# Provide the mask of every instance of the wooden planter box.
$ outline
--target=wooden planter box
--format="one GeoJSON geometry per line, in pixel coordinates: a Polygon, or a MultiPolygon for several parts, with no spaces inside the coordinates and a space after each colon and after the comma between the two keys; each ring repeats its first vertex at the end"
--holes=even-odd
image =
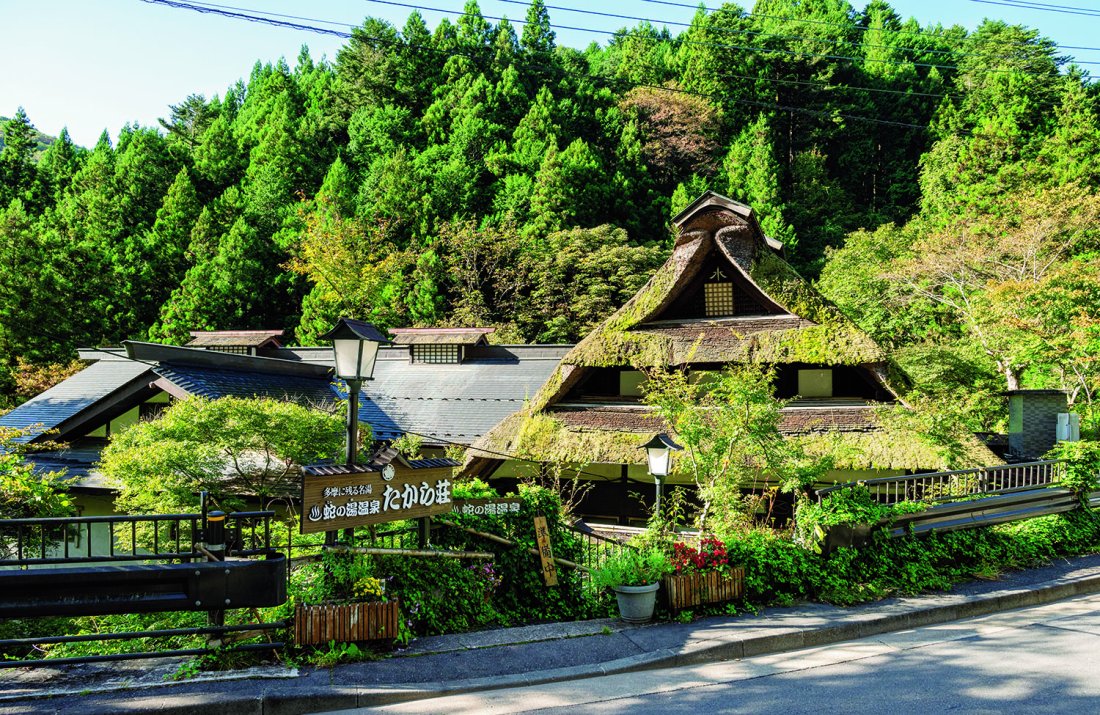
{"type": "Polygon", "coordinates": [[[326,644],[331,641],[340,642],[352,642],[395,639],[398,635],[400,613],[398,601],[331,605],[296,605],[294,617],[294,640],[298,646],[326,644]]]}
{"type": "Polygon", "coordinates": [[[724,603],[741,597],[744,592],[744,569],[740,567],[730,568],[727,573],[709,572],[665,576],[663,582],[670,610],[676,611],[705,604],[724,603]]]}

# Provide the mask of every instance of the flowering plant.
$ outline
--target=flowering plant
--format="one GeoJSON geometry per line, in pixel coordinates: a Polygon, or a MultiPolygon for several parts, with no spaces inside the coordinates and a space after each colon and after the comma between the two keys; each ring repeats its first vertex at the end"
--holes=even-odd
{"type": "Polygon", "coordinates": [[[486,562],[480,565],[474,565],[466,567],[471,571],[477,575],[483,581],[483,597],[487,601],[501,584],[503,580],[502,575],[498,574],[491,562],[486,562]]]}
{"type": "Polygon", "coordinates": [[[672,562],[677,574],[707,571],[716,571],[723,572],[727,570],[729,562],[726,548],[724,543],[715,537],[709,536],[701,539],[699,549],[694,548],[683,542],[675,543],[672,562]]]}
{"type": "Polygon", "coordinates": [[[351,588],[352,599],[355,601],[367,602],[386,601],[385,584],[385,580],[381,578],[371,577],[367,576],[355,581],[351,588]]]}

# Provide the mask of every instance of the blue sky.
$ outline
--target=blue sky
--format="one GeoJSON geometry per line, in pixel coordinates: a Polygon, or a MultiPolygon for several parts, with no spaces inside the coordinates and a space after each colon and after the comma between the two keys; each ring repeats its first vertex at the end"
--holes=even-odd
{"type": "MultiPolygon", "coordinates": [[[[127,121],[151,126],[168,113],[168,106],[195,92],[211,97],[248,74],[255,60],[272,61],[285,56],[292,64],[302,44],[308,44],[314,57],[334,57],[344,39],[296,30],[272,27],[133,0],[0,0],[0,44],[5,59],[0,77],[0,115],[11,116],[19,105],[25,108],[32,122],[43,132],[55,135],[66,125],[76,142],[91,147],[105,128],[114,137],[127,121]]],[[[922,24],[959,24],[971,30],[986,16],[1034,27],[1061,45],[1100,47],[1100,18],[1035,10],[967,0],[895,0],[891,3],[903,17],[915,16],[922,24]]],[[[330,23],[322,26],[346,30],[370,14],[403,25],[413,5],[461,11],[465,0],[411,0],[402,4],[365,0],[204,0],[226,6],[301,16],[330,23]]],[[[549,7],[592,9],[667,23],[688,23],[694,10],[645,0],[546,0],[549,7]]],[[[577,47],[606,42],[608,32],[636,22],[550,9],[552,23],[585,29],[589,32],[556,28],[559,43],[577,47]]],[[[506,16],[520,24],[527,9],[521,0],[480,0],[485,16],[506,16]]],[[[1068,50],[1078,61],[1098,63],[1084,66],[1100,75],[1100,50],[1068,50]]],[[[421,11],[431,27],[450,13],[421,11]]],[[[1050,3],[1080,7],[1100,7],[1095,0],[1050,3]]],[[[717,0],[706,0],[706,6],[718,6],[717,0]]],[[[674,34],[683,28],[669,24],[674,34]]]]}

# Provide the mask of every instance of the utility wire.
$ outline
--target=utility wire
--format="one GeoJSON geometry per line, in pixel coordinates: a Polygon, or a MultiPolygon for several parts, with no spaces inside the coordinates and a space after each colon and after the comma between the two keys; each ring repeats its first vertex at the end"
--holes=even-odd
{"type": "MultiPolygon", "coordinates": [[[[899,35],[908,35],[920,37],[925,37],[930,34],[942,38],[942,35],[937,35],[926,30],[916,31],[885,28],[875,28],[817,19],[775,15],[760,13],[743,12],[738,17],[749,18],[753,17],[843,28],[861,32],[866,32],[874,30],[899,35]]],[[[677,2],[670,0],[640,0],[644,2],[659,5],[684,8],[712,13],[722,12],[725,8],[713,8],[699,3],[693,4],[677,2]]],[[[1100,47],[1064,45],[1055,44],[1051,46],[1059,49],[1100,51],[1100,47]]],[[[1009,47],[1027,48],[1034,46],[1027,43],[1019,43],[994,40],[994,44],[999,44],[1009,47]]],[[[981,0],[971,0],[977,2],[981,0]]]]}
{"type": "Polygon", "coordinates": [[[1076,15],[1090,17],[1100,17],[1100,10],[1056,5],[1050,5],[1034,2],[1017,2],[1013,0],[971,0],[971,2],[1024,9],[1036,10],[1068,15],[1076,15]]]}
{"type": "MultiPolygon", "coordinates": [[[[347,39],[352,36],[350,32],[345,32],[309,25],[305,25],[278,19],[274,16],[268,17],[252,14],[257,11],[240,12],[232,11],[223,6],[204,4],[179,2],[172,0],[141,0],[147,4],[162,5],[171,8],[189,10],[205,14],[210,14],[262,24],[329,35],[347,39]]],[[[310,22],[323,22],[325,21],[310,20],[310,22]]]]}
{"type": "MultiPolygon", "coordinates": [[[[805,51],[699,41],[695,40],[678,40],[681,44],[722,49],[740,50],[749,52],[781,54],[799,57],[808,57],[858,63],[870,63],[931,68],[943,70],[960,70],[957,65],[878,58],[855,57],[846,55],[809,52],[805,51]]],[[[465,11],[445,9],[390,0],[363,0],[371,3],[460,16],[471,15],[465,11]]],[[[553,29],[575,31],[614,37],[619,35],[618,31],[605,30],[551,23],[549,25],[553,29]]],[[[989,68],[984,71],[992,73],[1004,73],[1043,74],[1016,69],[989,68]]],[[[479,15],[483,18],[500,21],[505,18],[487,15],[479,15]]],[[[801,38],[817,42],[829,42],[824,38],[801,38]]],[[[1100,65],[1100,61],[1079,61],[1078,64],[1091,64],[1100,65]]],[[[640,38],[656,40],[661,41],[657,38],[640,38]]]]}
{"type": "MultiPolygon", "coordinates": [[[[788,105],[781,105],[740,98],[723,98],[710,94],[666,87],[658,85],[639,85],[632,86],[643,86],[660,91],[690,94],[715,100],[787,112],[792,112],[831,119],[839,118],[868,123],[927,131],[927,126],[845,114],[841,114],[788,105]]],[[[174,0],[141,0],[149,4],[163,5],[177,9],[195,10],[203,13],[220,15],[235,19],[262,22],[293,29],[314,30],[328,34],[343,35],[332,30],[316,28],[272,19],[257,17],[223,9],[207,3],[185,3],[174,0]]],[[[451,50],[446,51],[418,44],[406,43],[401,40],[359,34],[366,39],[399,47],[421,49],[449,56],[460,56],[471,57],[467,53],[451,50]]],[[[607,79],[585,74],[586,79],[599,83],[606,83],[607,79]]]]}
{"type": "Polygon", "coordinates": [[[947,97],[958,99],[959,95],[952,94],[932,93],[903,90],[895,90],[880,88],[875,88],[856,85],[836,85],[825,82],[821,82],[775,78],[762,75],[746,75],[722,72],[715,75],[716,77],[738,79],[765,81],[780,84],[811,86],[827,90],[865,91],[867,92],[916,97],[924,97],[940,99],[947,97]]]}
{"type": "MultiPolygon", "coordinates": [[[[674,26],[688,28],[694,27],[693,23],[612,13],[553,5],[543,5],[549,10],[556,10],[594,16],[645,22],[654,25],[674,26]]],[[[806,41],[830,41],[825,38],[796,35],[785,35],[767,31],[716,27],[700,28],[710,33],[757,36],[761,38],[806,41]]],[[[918,48],[877,43],[861,43],[860,46],[923,54],[948,55],[954,57],[987,56],[983,53],[964,52],[950,49],[918,48]]],[[[528,0],[496,0],[497,2],[528,6],[528,0]]],[[[1004,56],[999,59],[1013,59],[1013,56],[1004,56]]],[[[1034,46],[1021,43],[1020,47],[1032,47],[1034,46]]],[[[856,27],[853,23],[847,30],[856,27]]],[[[881,29],[884,33],[889,30],[881,29]]],[[[1100,48],[1094,48],[1099,52],[1100,48]]]]}

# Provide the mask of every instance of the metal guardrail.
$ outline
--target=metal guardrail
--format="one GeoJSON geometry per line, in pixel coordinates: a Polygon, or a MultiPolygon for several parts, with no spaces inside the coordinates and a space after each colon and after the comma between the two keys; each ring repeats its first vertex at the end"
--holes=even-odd
{"type": "MultiPolygon", "coordinates": [[[[67,636],[50,636],[0,640],[0,654],[7,649],[55,644],[118,640],[132,640],[142,638],[158,638],[182,636],[211,635],[224,636],[231,633],[248,633],[286,628],[289,624],[285,621],[228,626],[212,626],[114,633],[67,636]]],[[[0,658],[0,668],[31,667],[55,667],[65,665],[165,657],[181,657],[202,655],[211,653],[271,651],[283,648],[286,644],[280,640],[264,643],[244,644],[226,648],[198,648],[132,652],[59,658],[42,658],[7,660],[0,658]]]]}
{"type": "Polygon", "coordinates": [[[1064,460],[1045,460],[1029,462],[941,472],[869,479],[830,486],[816,491],[819,502],[829,495],[841,489],[859,485],[867,487],[878,502],[886,505],[909,501],[937,502],[953,500],[987,494],[1000,494],[1055,485],[1059,483],[1064,473],[1064,460]]]}
{"type": "MultiPolygon", "coordinates": [[[[978,500],[939,504],[920,512],[896,516],[890,524],[889,534],[892,538],[915,534],[952,531],[993,525],[1070,511],[1082,505],[1079,497],[1067,488],[1036,488],[1026,491],[987,496],[978,500]]],[[[1090,501],[1100,500],[1100,491],[1091,495],[1090,501]]]]}
{"type": "Polygon", "coordinates": [[[219,648],[228,638],[237,641],[263,631],[286,627],[285,622],[225,626],[225,610],[278,606],[286,601],[289,568],[286,557],[271,546],[271,522],[275,511],[207,512],[206,493],[202,494],[202,513],[8,519],[0,521],[0,618],[31,618],[45,616],[87,616],[175,611],[206,611],[209,623],[207,627],[97,634],[46,636],[0,640],[0,653],[14,648],[18,657],[24,649],[40,645],[201,635],[217,636],[203,648],[143,651],[63,658],[0,660],[0,667],[33,667],[143,658],[200,655],[216,652],[239,652],[282,649],[282,642],[252,643],[219,648]]]}
{"type": "MultiPolygon", "coordinates": [[[[162,515],[123,515],[0,520],[0,567],[20,567],[91,564],[108,562],[177,561],[207,560],[203,549],[203,514],[166,514],[162,515]]],[[[275,515],[274,511],[231,512],[226,518],[225,538],[227,555],[242,557],[273,554],[275,550],[271,547],[271,520],[275,515]]]]}

